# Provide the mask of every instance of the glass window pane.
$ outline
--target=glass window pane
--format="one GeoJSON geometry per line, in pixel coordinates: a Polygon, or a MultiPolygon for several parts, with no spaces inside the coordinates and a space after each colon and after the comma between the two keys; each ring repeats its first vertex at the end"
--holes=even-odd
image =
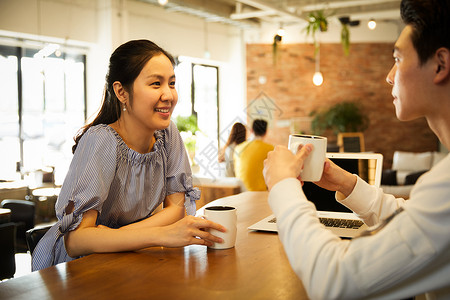
{"type": "Polygon", "coordinates": [[[7,137],[19,137],[18,99],[17,72],[18,64],[16,56],[4,56],[0,54],[0,89],[2,92],[2,97],[0,97],[0,104],[1,108],[0,113],[0,138],[7,137]]]}
{"type": "Polygon", "coordinates": [[[218,176],[220,171],[217,159],[218,147],[218,68],[213,66],[195,65],[193,67],[194,105],[194,110],[197,115],[198,126],[200,130],[201,134],[197,134],[195,160],[199,166],[199,173],[209,177],[214,177],[218,176]]]}
{"type": "Polygon", "coordinates": [[[23,131],[24,144],[23,149],[24,157],[23,164],[25,170],[32,171],[50,166],[55,167],[55,176],[56,184],[61,184],[65,176],[72,155],[71,150],[74,135],[84,124],[85,108],[84,63],[73,59],[64,59],[64,55],[59,57],[52,55],[51,57],[39,58],[30,57],[24,58],[22,71],[24,80],[23,131]]]}
{"type": "Polygon", "coordinates": [[[8,181],[15,180],[20,180],[20,174],[16,172],[16,163],[20,161],[20,143],[18,137],[3,137],[3,135],[0,139],[0,166],[1,164],[0,173],[0,180],[4,180],[8,181]]]}
{"type": "Polygon", "coordinates": [[[43,76],[45,92],[44,99],[44,111],[51,112],[64,112],[65,108],[65,83],[64,60],[60,58],[55,58],[49,57],[44,59],[43,72],[43,76]]]}
{"type": "Polygon", "coordinates": [[[22,93],[23,97],[23,112],[32,113],[42,113],[44,106],[44,88],[43,59],[38,59],[26,57],[23,57],[21,62],[22,64],[22,79],[23,89],[22,93]]]}
{"type": "Polygon", "coordinates": [[[67,111],[78,112],[84,112],[85,107],[84,98],[84,89],[85,91],[84,82],[84,64],[81,62],[76,62],[70,59],[65,61],[66,90],[66,103],[67,111]]]}
{"type": "Polygon", "coordinates": [[[197,114],[198,121],[198,125],[202,132],[211,140],[218,141],[218,115],[217,113],[218,109],[217,105],[218,101],[217,67],[213,67],[198,65],[194,65],[194,84],[195,88],[194,105],[194,109],[197,114]]]}
{"type": "Polygon", "coordinates": [[[56,184],[62,184],[72,157],[71,149],[73,144],[73,136],[85,123],[85,56],[75,53],[62,53],[61,57],[53,54],[47,57],[34,57],[40,49],[19,48],[0,45],[0,87],[4,95],[0,99],[0,104],[2,108],[0,112],[0,173],[0,180],[16,180],[21,177],[16,171],[16,163],[23,158],[23,172],[31,172],[45,168],[49,166],[55,167],[56,184]],[[20,134],[19,117],[19,87],[17,79],[19,57],[21,57],[22,93],[22,131],[20,134]],[[21,155],[20,136],[23,142],[23,150],[21,155]]]}
{"type": "Polygon", "coordinates": [[[0,107],[1,105],[0,115],[0,180],[15,180],[21,177],[16,171],[16,162],[20,161],[19,123],[18,106],[18,90],[17,77],[18,61],[16,56],[10,54],[16,51],[11,47],[0,47],[0,89],[2,92],[2,97],[0,97],[0,107]]]}

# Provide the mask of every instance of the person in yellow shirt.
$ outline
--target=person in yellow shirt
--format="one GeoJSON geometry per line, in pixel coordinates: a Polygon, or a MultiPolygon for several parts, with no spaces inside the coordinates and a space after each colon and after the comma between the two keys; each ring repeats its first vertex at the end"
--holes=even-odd
{"type": "Polygon", "coordinates": [[[254,134],[254,139],[242,143],[236,146],[234,156],[236,177],[240,178],[248,191],[263,191],[268,190],[264,180],[263,173],[264,161],[267,157],[268,152],[274,150],[274,146],[263,141],[267,131],[267,121],[260,119],[255,119],[252,125],[252,130],[254,134]]]}

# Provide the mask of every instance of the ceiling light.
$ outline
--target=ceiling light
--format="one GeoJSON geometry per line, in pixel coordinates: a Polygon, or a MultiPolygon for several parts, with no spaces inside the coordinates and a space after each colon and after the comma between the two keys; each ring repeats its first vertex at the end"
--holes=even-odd
{"type": "Polygon", "coordinates": [[[163,6],[167,4],[168,2],[168,0],[158,0],[158,3],[163,6]]]}
{"type": "Polygon", "coordinates": [[[315,72],[312,80],[314,85],[317,86],[321,86],[324,80],[323,75],[320,71],[320,43],[316,53],[315,54],[315,72]]]}
{"type": "Polygon", "coordinates": [[[374,19],[370,19],[368,23],[368,27],[370,30],[374,30],[376,28],[376,24],[377,25],[375,20],[374,19]]]}

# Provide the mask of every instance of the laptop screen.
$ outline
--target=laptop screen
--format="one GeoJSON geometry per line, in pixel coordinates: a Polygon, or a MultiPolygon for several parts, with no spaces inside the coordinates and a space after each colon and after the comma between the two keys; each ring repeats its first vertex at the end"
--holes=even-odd
{"type": "MultiPolygon", "coordinates": [[[[379,186],[381,178],[382,158],[381,154],[351,153],[327,153],[327,157],[337,165],[351,173],[357,175],[370,184],[379,186]]],[[[352,212],[350,210],[335,200],[335,192],[329,191],[319,187],[313,183],[309,182],[305,182],[303,186],[303,190],[306,196],[316,207],[318,211],[348,212],[352,212]]]]}

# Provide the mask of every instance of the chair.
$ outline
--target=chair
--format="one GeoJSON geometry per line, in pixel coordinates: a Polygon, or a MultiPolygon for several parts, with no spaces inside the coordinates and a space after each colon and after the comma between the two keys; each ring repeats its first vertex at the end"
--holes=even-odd
{"type": "Polygon", "coordinates": [[[364,136],[362,132],[342,132],[337,135],[338,140],[337,142],[339,147],[339,151],[342,152],[365,152],[365,147],[364,136]]]}
{"type": "Polygon", "coordinates": [[[16,225],[16,252],[27,252],[28,248],[26,241],[25,232],[35,226],[35,203],[27,200],[6,199],[1,202],[0,207],[7,208],[11,210],[11,214],[10,221],[16,225]]]}
{"type": "Polygon", "coordinates": [[[5,223],[0,225],[0,280],[6,279],[13,278],[16,270],[15,257],[15,245],[16,227],[14,223],[10,222],[11,223],[5,223]]]}
{"type": "Polygon", "coordinates": [[[26,240],[30,253],[32,254],[36,246],[39,241],[52,226],[53,225],[45,225],[47,226],[38,227],[31,229],[27,230],[26,233],[26,240]]]}

